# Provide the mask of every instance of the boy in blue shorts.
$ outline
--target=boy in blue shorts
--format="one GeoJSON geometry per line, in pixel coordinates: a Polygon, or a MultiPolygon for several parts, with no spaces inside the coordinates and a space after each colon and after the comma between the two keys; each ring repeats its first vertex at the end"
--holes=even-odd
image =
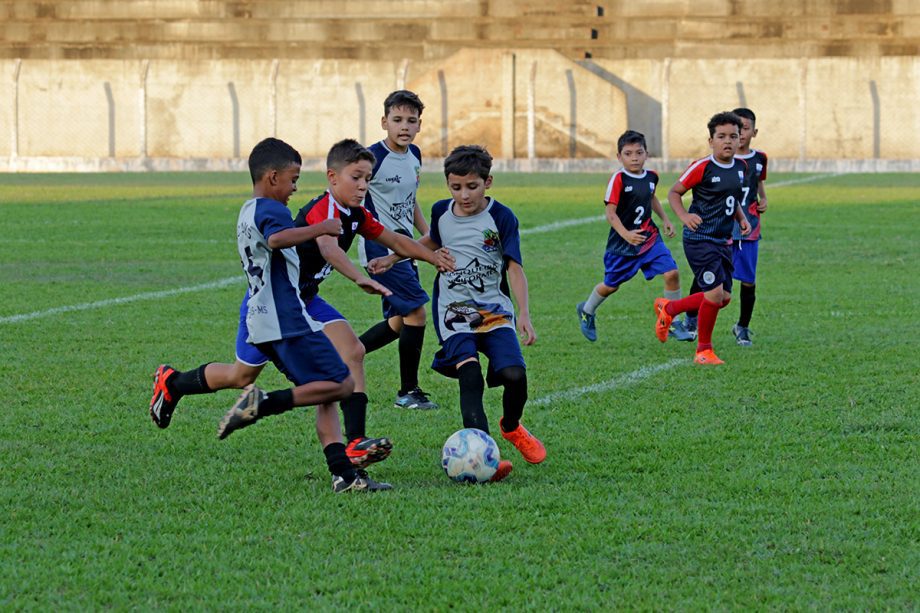
{"type": "Polygon", "coordinates": [[[741,209],[746,162],[735,158],[742,124],[741,119],[733,113],[725,112],[714,115],[708,123],[709,143],[713,154],[692,163],[668,192],[669,205],[684,225],[683,240],[685,254],[701,291],[678,300],[656,299],[653,306],[656,318],[655,336],[664,343],[674,316],[687,311],[697,310],[699,314],[696,363],[704,365],[724,364],[713,351],[711,337],[719,310],[728,304],[731,297],[732,277],[731,239],[733,223],[738,221],[742,236],[750,233],[751,228],[741,209]],[[692,189],[693,197],[689,212],[682,205],[682,195],[692,189]]]}
{"type": "MultiPolygon", "coordinates": [[[[526,367],[515,330],[515,319],[525,345],[535,344],[536,335],[530,319],[527,280],[522,267],[518,221],[510,209],[484,193],[492,184],[491,168],[492,158],[481,146],[463,146],[455,148],[444,161],[444,171],[452,198],[435,203],[432,208],[430,234],[419,241],[433,249],[446,247],[455,258],[455,270],[438,273],[434,285],[433,319],[441,348],[435,355],[433,368],[441,374],[459,379],[460,406],[464,427],[489,431],[489,423],[483,407],[484,381],[479,360],[480,352],[489,358],[487,381],[490,386],[503,385],[503,415],[499,422],[501,436],[512,443],[529,463],[541,463],[546,457],[545,447],[520,422],[527,397],[526,367]],[[518,306],[518,318],[508,291],[509,285],[518,306]]],[[[512,471],[511,461],[503,460],[492,480],[501,480],[512,471]]]]}
{"type": "MultiPolygon", "coordinates": [[[[418,374],[426,326],[425,306],[430,297],[421,287],[417,265],[411,258],[404,260],[381,244],[359,237],[359,253],[362,264],[366,266],[372,277],[392,291],[392,295],[382,298],[383,319],[362,334],[359,338],[368,354],[397,340],[400,369],[400,386],[395,399],[395,407],[414,409],[434,409],[438,407],[419,386],[418,374]],[[374,275],[378,262],[385,271],[374,275]]],[[[424,237],[428,232],[428,225],[416,200],[421,164],[420,148],[412,144],[420,128],[424,105],[415,93],[405,90],[393,91],[385,100],[382,126],[387,134],[386,138],[368,147],[376,159],[364,207],[388,230],[411,237],[415,227],[424,237]]]]}
{"type": "MultiPolygon", "coordinates": [[[[604,200],[606,216],[610,227],[604,258],[605,270],[604,280],[596,286],[587,299],[576,306],[582,334],[591,342],[597,341],[595,310],[623,284],[642,270],[647,281],[661,274],[664,280],[664,297],[671,300],[681,299],[680,281],[677,265],[651,217],[653,210],[663,222],[663,230],[670,238],[675,235],[674,228],[654,193],[659,180],[657,173],[643,168],[648,156],[644,134],[629,129],[619,137],[617,158],[622,166],[609,180],[604,200]]],[[[681,320],[675,320],[668,334],[680,341],[688,341],[693,338],[684,330],[681,320]]]]}

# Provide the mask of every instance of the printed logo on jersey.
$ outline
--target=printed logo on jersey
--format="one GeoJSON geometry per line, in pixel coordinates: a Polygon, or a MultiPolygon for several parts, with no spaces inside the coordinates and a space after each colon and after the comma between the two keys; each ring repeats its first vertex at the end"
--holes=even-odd
{"type": "Polygon", "coordinates": [[[624,190],[624,192],[629,192],[633,191],[633,186],[631,185],[627,185],[624,190]]]}
{"type": "Polygon", "coordinates": [[[655,183],[651,181],[649,183],[649,187],[652,192],[656,191],[655,190],[655,183]]]}
{"type": "Polygon", "coordinates": [[[500,238],[498,233],[490,228],[483,231],[483,235],[484,243],[483,241],[482,249],[487,252],[494,252],[500,247],[500,238]]]}
{"type": "Polygon", "coordinates": [[[395,176],[385,178],[385,182],[392,183],[397,183],[397,184],[401,183],[401,177],[398,175],[393,175],[395,176]]]}
{"type": "Polygon", "coordinates": [[[448,273],[443,273],[446,278],[448,285],[448,289],[452,289],[459,285],[470,287],[480,293],[484,293],[484,279],[498,273],[494,266],[487,264],[481,264],[476,257],[465,267],[448,273]]]}
{"type": "Polygon", "coordinates": [[[358,227],[360,222],[355,221],[353,222],[352,223],[352,232],[354,232],[356,231],[358,227]]]}
{"type": "Polygon", "coordinates": [[[756,166],[756,170],[758,174],[762,173],[763,169],[763,165],[761,163],[757,163],[756,166]]]}
{"type": "Polygon", "coordinates": [[[499,304],[492,303],[488,304],[482,304],[472,301],[454,302],[446,307],[444,318],[444,325],[448,330],[457,331],[458,325],[461,329],[464,325],[468,327],[470,331],[479,332],[485,332],[494,328],[511,322],[511,315],[503,310],[499,304]]]}
{"type": "Polygon", "coordinates": [[[391,205],[391,214],[394,220],[405,219],[410,221],[413,219],[416,202],[415,195],[413,194],[409,194],[404,202],[396,202],[391,205]]]}
{"type": "Polygon", "coordinates": [[[705,271],[702,277],[704,284],[708,285],[714,283],[715,279],[715,274],[711,271],[705,271]]]}
{"type": "Polygon", "coordinates": [[[719,183],[721,180],[722,179],[718,176],[713,176],[711,179],[711,183],[719,183]]]}

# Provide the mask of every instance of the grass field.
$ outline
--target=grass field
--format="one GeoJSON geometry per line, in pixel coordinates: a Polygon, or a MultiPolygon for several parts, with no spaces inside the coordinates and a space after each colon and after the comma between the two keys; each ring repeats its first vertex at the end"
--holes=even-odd
{"type": "MultiPolygon", "coordinates": [[[[169,430],[159,431],[147,416],[153,368],[162,361],[184,370],[206,361],[231,361],[243,279],[235,251],[235,219],[249,186],[244,174],[147,174],[143,175],[0,175],[0,207],[6,247],[0,261],[0,408],[0,535],[0,609],[336,609],[365,607],[432,610],[743,609],[918,609],[920,603],[920,405],[918,348],[920,177],[914,175],[770,176],[751,348],[738,348],[730,335],[738,301],[721,313],[713,339],[727,366],[709,370],[692,365],[692,345],[654,340],[651,302],[661,291],[661,281],[634,279],[598,311],[599,342],[590,345],[579,334],[574,307],[601,277],[605,227],[601,221],[549,227],[559,221],[598,217],[605,175],[498,175],[492,193],[517,211],[523,231],[523,249],[538,343],[527,349],[531,399],[523,421],[545,442],[550,456],[542,466],[528,466],[504,440],[498,444],[516,468],[506,483],[470,488],[449,483],[439,467],[440,445],[460,424],[456,384],[424,368],[421,383],[443,407],[427,413],[392,408],[398,380],[395,345],[368,356],[369,432],[394,438],[394,454],[372,472],[398,489],[377,495],[333,495],[309,409],[270,419],[219,443],[216,424],[238,395],[232,391],[183,399],[169,430]]],[[[362,332],[379,318],[379,302],[334,276],[322,291],[362,332]]],[[[446,194],[438,175],[425,175],[419,199],[427,205],[446,194]]],[[[323,189],[320,175],[305,175],[292,202],[302,203],[323,189]]],[[[679,238],[668,240],[688,289],[690,279],[679,238]]],[[[496,431],[501,396],[491,389],[485,402],[496,431]]],[[[287,384],[271,367],[259,381],[270,390],[287,384]]],[[[423,364],[435,353],[436,339],[429,326],[423,364]]]]}

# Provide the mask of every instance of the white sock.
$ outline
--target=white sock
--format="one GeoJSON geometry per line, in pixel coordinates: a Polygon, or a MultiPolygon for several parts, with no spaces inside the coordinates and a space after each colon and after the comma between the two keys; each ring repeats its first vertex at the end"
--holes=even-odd
{"type": "Polygon", "coordinates": [[[674,290],[664,290],[663,297],[668,300],[678,300],[682,297],[680,288],[674,290]]]}
{"type": "Polygon", "coordinates": [[[599,294],[595,288],[583,306],[583,310],[590,315],[594,315],[596,310],[606,299],[606,297],[599,294]]]}

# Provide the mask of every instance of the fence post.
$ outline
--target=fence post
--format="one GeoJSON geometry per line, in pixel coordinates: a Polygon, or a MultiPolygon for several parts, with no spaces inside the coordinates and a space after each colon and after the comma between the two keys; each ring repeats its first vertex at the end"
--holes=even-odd
{"type": "Polygon", "coordinates": [[[799,142],[799,162],[805,162],[807,155],[807,135],[808,137],[807,97],[808,59],[803,58],[800,62],[799,104],[799,115],[801,123],[801,132],[799,142]]]}
{"type": "Polygon", "coordinates": [[[502,150],[502,158],[511,159],[515,157],[515,110],[516,102],[515,98],[516,84],[516,55],[512,53],[504,53],[502,59],[503,84],[502,89],[502,130],[501,134],[502,150]]]}
{"type": "Polygon", "coordinates": [[[664,60],[661,109],[661,148],[662,162],[665,167],[668,164],[670,156],[670,112],[670,86],[671,58],[669,57],[664,60]]]}
{"type": "Polygon", "coordinates": [[[277,138],[277,80],[279,68],[279,59],[275,58],[272,61],[270,72],[270,86],[269,109],[271,128],[271,135],[277,138]]]}
{"type": "Polygon", "coordinates": [[[18,144],[19,146],[19,82],[22,60],[18,57],[14,62],[12,97],[12,118],[11,140],[10,144],[11,148],[10,156],[13,161],[19,156],[18,144]]]}
{"type": "Polygon", "coordinates": [[[528,81],[527,98],[527,153],[528,159],[532,160],[536,157],[535,150],[535,91],[537,68],[537,62],[533,61],[528,81]]]}
{"type": "Polygon", "coordinates": [[[406,85],[410,61],[408,58],[404,58],[401,62],[399,68],[397,69],[396,88],[398,90],[402,90],[406,88],[406,85]]]}
{"type": "Polygon", "coordinates": [[[139,123],[140,157],[145,159],[148,155],[147,138],[147,123],[146,112],[147,90],[149,67],[149,60],[146,59],[141,62],[140,79],[140,86],[138,94],[139,123]]]}

